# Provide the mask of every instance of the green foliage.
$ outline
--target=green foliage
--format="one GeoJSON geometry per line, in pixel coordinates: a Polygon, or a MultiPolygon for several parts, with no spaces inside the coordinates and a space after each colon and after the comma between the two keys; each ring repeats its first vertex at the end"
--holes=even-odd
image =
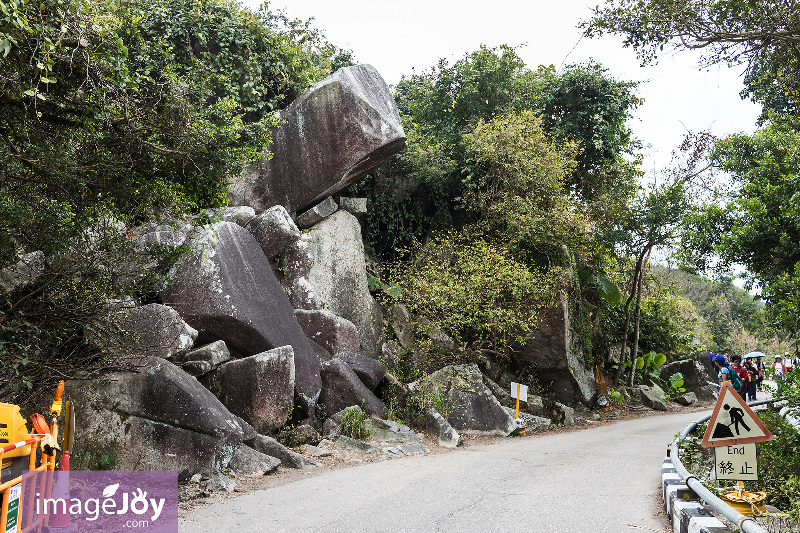
{"type": "Polygon", "coordinates": [[[795,520],[800,519],[800,492],[798,488],[800,481],[800,456],[797,452],[799,438],[797,431],[787,422],[776,413],[771,411],[761,411],[758,415],[775,437],[772,441],[759,443],[757,447],[758,475],[759,479],[758,484],[760,489],[767,492],[767,503],[776,506],[782,511],[789,513],[795,520]]]}
{"type": "MultiPolygon", "coordinates": [[[[396,257],[397,249],[407,247],[411,238],[421,239],[431,231],[460,226],[501,211],[486,212],[487,200],[497,200],[498,185],[521,186],[521,177],[544,186],[548,194],[543,203],[558,201],[551,220],[558,223],[562,215],[567,219],[555,229],[574,226],[576,221],[603,212],[602,223],[619,216],[634,183],[635,172],[622,156],[636,147],[625,122],[640,101],[634,95],[635,84],[614,80],[597,64],[567,66],[560,72],[549,66],[530,71],[512,48],[505,46],[494,49],[483,47],[451,65],[443,60],[428,72],[402,78],[396,89],[395,96],[409,141],[407,150],[379,170],[368,183],[358,184],[356,193],[368,196],[371,209],[364,222],[368,239],[379,257],[396,257]],[[489,146],[506,146],[503,153],[515,156],[507,163],[492,155],[489,146]],[[555,182],[563,198],[552,196],[555,182]],[[565,205],[587,204],[576,210],[567,209],[565,205]],[[533,135],[525,147],[525,132],[533,135]],[[511,170],[513,175],[503,176],[504,170],[511,170]],[[503,124],[512,128],[504,132],[503,124]]],[[[532,199],[515,207],[520,214],[531,207],[532,199]]],[[[587,232],[583,228],[575,233],[582,240],[587,232]]],[[[557,236],[573,235],[568,231],[561,231],[557,236]]]]}
{"type": "Polygon", "coordinates": [[[341,435],[347,436],[355,439],[364,440],[368,439],[370,435],[369,429],[366,427],[366,423],[369,418],[365,412],[359,408],[351,408],[346,410],[343,416],[339,431],[341,435]]]}
{"type": "Polygon", "coordinates": [[[800,331],[795,310],[800,301],[797,289],[800,258],[800,229],[796,197],[800,192],[800,182],[797,171],[800,142],[800,129],[794,117],[774,117],[774,121],[752,135],[737,134],[719,141],[711,153],[711,159],[719,168],[732,176],[736,185],[725,198],[688,217],[683,246],[683,260],[698,270],[724,270],[734,263],[746,266],[749,284],[763,286],[762,297],[766,302],[768,311],[779,327],[796,334],[800,331]],[[706,258],[712,254],[718,255],[722,261],[717,265],[709,264],[706,258]]]}
{"type": "Polygon", "coordinates": [[[550,307],[559,274],[557,269],[547,272],[531,269],[516,261],[507,250],[484,240],[467,238],[465,234],[453,234],[449,238],[439,237],[415,249],[415,260],[396,263],[390,272],[390,279],[403,289],[402,301],[413,315],[427,318],[457,342],[465,344],[474,349],[485,348],[506,354],[514,343],[524,343],[536,322],[540,310],[550,307]]]}

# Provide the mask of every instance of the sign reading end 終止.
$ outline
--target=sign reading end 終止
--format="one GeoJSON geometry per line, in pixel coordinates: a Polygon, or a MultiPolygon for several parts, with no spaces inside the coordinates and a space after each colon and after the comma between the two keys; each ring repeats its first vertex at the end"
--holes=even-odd
{"type": "Polygon", "coordinates": [[[749,443],[747,444],[731,445],[714,447],[715,457],[715,475],[716,479],[725,480],[735,480],[740,481],[757,480],[757,470],[756,447],[756,443],[749,443]]]}

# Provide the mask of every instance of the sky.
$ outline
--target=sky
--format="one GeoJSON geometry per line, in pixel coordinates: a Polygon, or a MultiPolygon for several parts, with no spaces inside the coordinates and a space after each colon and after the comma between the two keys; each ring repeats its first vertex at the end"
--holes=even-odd
{"type": "MultiPolygon", "coordinates": [[[[578,22],[590,19],[592,3],[576,0],[558,0],[546,3],[528,0],[461,1],[415,0],[388,2],[377,0],[271,0],[270,8],[284,9],[291,18],[315,19],[313,25],[323,31],[330,43],[352,51],[357,62],[373,65],[390,85],[396,84],[402,76],[431,69],[441,57],[454,62],[484,44],[491,47],[502,45],[520,46],[518,53],[530,68],[545,65],[561,66],[593,59],[608,68],[610,74],[619,79],[642,82],[637,92],[645,101],[629,124],[635,134],[645,145],[643,170],[648,173],[668,166],[671,152],[687,131],[708,130],[719,136],[740,132],[752,132],[760,109],[748,101],[741,100],[743,66],[735,67],[717,66],[704,70],[698,68],[699,54],[692,51],[665,54],[655,66],[641,67],[633,50],[623,48],[621,37],[609,36],[597,39],[582,38],[578,22]]],[[[260,2],[248,0],[244,4],[254,9],[260,2]]]]}

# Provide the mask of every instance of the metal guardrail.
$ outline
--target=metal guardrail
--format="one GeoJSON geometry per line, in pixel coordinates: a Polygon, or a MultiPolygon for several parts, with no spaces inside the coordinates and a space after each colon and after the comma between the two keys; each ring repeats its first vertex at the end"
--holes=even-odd
{"type": "MultiPolygon", "coordinates": [[[[743,533],[769,533],[764,529],[751,517],[744,515],[734,509],[706,488],[698,478],[686,470],[679,459],[679,444],[700,424],[710,419],[712,415],[708,415],[689,424],[682,433],[677,436],[670,446],[670,459],[677,473],[694,492],[713,509],[735,524],[743,533]]],[[[783,400],[783,398],[749,402],[749,406],[765,405],[783,400]]]]}

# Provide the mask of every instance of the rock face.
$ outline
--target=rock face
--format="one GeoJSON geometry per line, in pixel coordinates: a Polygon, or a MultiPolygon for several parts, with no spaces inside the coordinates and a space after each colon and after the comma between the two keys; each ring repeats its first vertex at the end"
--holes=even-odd
{"type": "Polygon", "coordinates": [[[595,379],[592,370],[584,367],[582,350],[577,340],[573,338],[570,323],[569,303],[565,296],[561,294],[555,306],[544,315],[530,339],[521,347],[518,356],[522,359],[535,365],[537,378],[554,396],[556,400],[566,404],[571,404],[577,401],[589,406],[596,391],[595,379]]]}
{"type": "Polygon", "coordinates": [[[198,335],[198,331],[188,325],[174,309],[168,306],[154,303],[139,307],[123,310],[120,322],[121,329],[128,332],[133,337],[123,337],[107,342],[107,347],[115,346],[134,355],[162,357],[168,359],[184,353],[190,349],[198,335]]]}
{"type": "Polygon", "coordinates": [[[339,359],[334,359],[322,364],[321,372],[323,387],[319,402],[328,414],[336,413],[349,406],[360,406],[367,414],[381,418],[385,418],[388,412],[386,407],[360,380],[354,371],[343,361],[339,359]]]}
{"type": "Polygon", "coordinates": [[[263,158],[245,171],[241,178],[232,185],[229,194],[234,202],[254,207],[258,211],[276,205],[284,205],[289,212],[300,210],[345,188],[405,146],[406,140],[394,99],[388,86],[375,69],[367,64],[338,69],[335,73],[316,84],[280,113],[284,123],[273,131],[272,158],[263,158]]]}
{"type": "Polygon", "coordinates": [[[79,407],[76,411],[76,425],[80,430],[72,456],[74,469],[97,468],[99,459],[104,457],[111,462],[102,466],[126,470],[142,469],[169,470],[210,473],[226,466],[245,434],[236,419],[215,396],[196,380],[168,361],[154,357],[147,357],[141,372],[120,372],[86,382],[70,382],[66,392],[79,407]]]}
{"type": "Polygon", "coordinates": [[[661,379],[665,381],[669,380],[670,376],[676,373],[681,373],[684,379],[684,383],[683,387],[690,392],[694,392],[699,400],[704,401],[710,401],[714,399],[713,393],[707,385],[708,381],[716,381],[716,376],[711,375],[699,361],[690,359],[686,359],[669,363],[661,367],[659,371],[661,379]]]}
{"type": "Polygon", "coordinates": [[[241,417],[260,433],[267,433],[284,425],[292,411],[295,376],[294,354],[291,346],[285,346],[252,356],[228,362],[219,367],[213,378],[213,389],[217,391],[221,401],[231,412],[241,417]]]}
{"type": "Polygon", "coordinates": [[[359,350],[360,342],[358,331],[353,323],[326,310],[305,310],[299,309],[294,311],[298,322],[308,338],[320,345],[332,355],[342,352],[351,352],[359,350]]]}
{"type": "Polygon", "coordinates": [[[163,295],[164,301],[170,303],[186,321],[199,331],[198,342],[224,340],[232,355],[240,358],[288,345],[294,349],[295,387],[302,402],[309,411],[317,400],[321,386],[318,357],[294,316],[294,311],[259,245],[247,230],[231,222],[222,222],[198,229],[190,238],[192,251],[178,268],[174,281],[163,295]]]}
{"type": "Polygon", "coordinates": [[[349,213],[340,210],[316,225],[307,234],[303,235],[300,242],[307,241],[309,253],[313,259],[306,278],[314,289],[319,306],[351,321],[358,329],[360,341],[360,353],[376,359],[379,354],[382,331],[381,325],[382,319],[380,308],[370,294],[367,279],[360,225],[357,219],[349,213]]]}
{"type": "Polygon", "coordinates": [[[497,436],[508,436],[515,428],[515,422],[483,383],[481,373],[476,364],[448,366],[434,373],[415,385],[414,392],[419,391],[429,395],[440,395],[448,401],[451,411],[446,418],[454,429],[463,434],[497,436]]]}

